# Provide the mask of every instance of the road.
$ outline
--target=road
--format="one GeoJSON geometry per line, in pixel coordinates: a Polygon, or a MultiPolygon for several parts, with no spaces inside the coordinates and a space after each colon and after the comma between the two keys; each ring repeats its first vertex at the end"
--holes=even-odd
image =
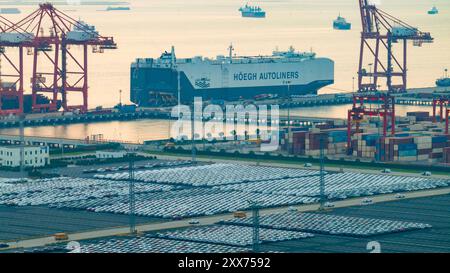
{"type": "MultiPolygon", "coordinates": [[[[129,227],[117,227],[85,232],[75,233],[69,234],[69,241],[78,241],[113,236],[123,235],[129,232],[129,227]]],[[[188,219],[168,222],[145,224],[139,225],[136,227],[138,232],[158,231],[176,228],[181,228],[191,226],[188,219]]],[[[38,238],[9,243],[10,247],[5,249],[23,248],[38,247],[48,245],[56,242],[53,237],[41,237],[43,238],[38,238]]],[[[450,188],[439,189],[411,192],[405,194],[405,199],[450,194],[450,188]]],[[[197,219],[200,221],[199,225],[210,225],[222,220],[232,219],[233,215],[232,213],[219,215],[200,217],[197,219]]],[[[335,202],[335,208],[356,206],[360,206],[363,198],[354,198],[335,202]]],[[[372,197],[373,203],[386,202],[398,200],[394,194],[386,194],[372,197]]],[[[309,204],[294,206],[297,210],[302,212],[311,211],[315,211],[319,209],[319,204],[309,204]]],[[[263,209],[260,212],[261,215],[273,214],[287,211],[287,206],[275,208],[263,209]]]]}

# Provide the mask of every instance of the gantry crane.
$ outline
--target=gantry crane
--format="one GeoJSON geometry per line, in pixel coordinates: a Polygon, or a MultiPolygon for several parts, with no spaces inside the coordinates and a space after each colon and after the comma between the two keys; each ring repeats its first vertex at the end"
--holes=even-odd
{"type": "Polygon", "coordinates": [[[66,111],[71,111],[75,109],[86,112],[88,108],[88,48],[92,47],[94,53],[103,53],[105,49],[116,49],[117,46],[112,37],[101,36],[94,27],[70,17],[57,9],[51,3],[41,3],[39,8],[18,22],[6,29],[7,32],[13,30],[32,35],[32,43],[28,49],[28,54],[33,55],[33,68],[31,81],[32,91],[32,107],[34,112],[57,111],[58,94],[61,94],[62,107],[66,111]],[[79,105],[69,105],[68,93],[81,93],[83,102],[79,105]],[[37,98],[40,93],[51,93],[50,103],[38,103],[37,98]],[[70,46],[83,48],[82,58],[77,58],[70,46]]]}
{"type": "Polygon", "coordinates": [[[372,116],[378,116],[383,118],[383,137],[387,137],[388,127],[391,126],[391,135],[395,135],[395,99],[393,95],[396,93],[406,92],[407,86],[407,45],[409,41],[413,41],[413,46],[420,46],[424,43],[430,43],[434,41],[430,33],[422,32],[408,24],[381,10],[373,4],[369,4],[368,0],[358,0],[360,10],[362,26],[358,72],[358,92],[354,95],[353,106],[348,112],[348,126],[347,130],[348,138],[347,145],[349,153],[351,152],[351,136],[353,132],[358,132],[359,128],[359,124],[365,115],[372,116]],[[396,55],[394,51],[394,44],[401,44],[396,50],[400,50],[401,54],[396,55]],[[366,107],[365,102],[374,103],[376,107],[368,109],[366,107]],[[356,131],[351,130],[356,123],[356,131]],[[385,79],[384,84],[380,79],[385,79]],[[385,93],[379,90],[387,90],[385,93]]]}
{"type": "Polygon", "coordinates": [[[420,46],[424,43],[430,43],[434,41],[429,32],[422,32],[408,24],[381,10],[374,5],[368,3],[368,0],[358,0],[360,8],[362,26],[360,52],[358,75],[358,90],[362,92],[367,91],[377,91],[381,89],[386,89],[389,93],[406,92],[407,84],[407,47],[408,41],[413,41],[413,46],[420,46]],[[393,44],[401,43],[400,47],[395,49],[400,53],[394,55],[393,44]],[[379,84],[379,78],[386,78],[386,86],[380,86],[379,84]]]}
{"type": "Polygon", "coordinates": [[[29,33],[24,33],[12,27],[14,24],[6,18],[0,15],[0,115],[5,115],[14,114],[19,115],[23,113],[24,83],[24,68],[23,64],[24,52],[24,48],[31,45],[33,36],[29,33]],[[9,52],[9,50],[14,48],[18,49],[14,52],[9,52]]]}

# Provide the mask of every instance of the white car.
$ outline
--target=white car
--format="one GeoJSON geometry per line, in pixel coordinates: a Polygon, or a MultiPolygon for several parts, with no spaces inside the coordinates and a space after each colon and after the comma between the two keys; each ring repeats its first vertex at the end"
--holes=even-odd
{"type": "Polygon", "coordinates": [[[189,222],[189,224],[194,225],[199,224],[199,220],[195,219],[191,219],[189,222]]]}
{"type": "Polygon", "coordinates": [[[383,168],[382,173],[391,173],[391,170],[387,168],[385,169],[384,170],[383,168]]]}
{"type": "Polygon", "coordinates": [[[431,176],[431,172],[427,171],[426,171],[421,174],[424,176],[431,176]]]}
{"type": "Polygon", "coordinates": [[[296,212],[297,210],[298,209],[292,206],[291,205],[288,209],[289,212],[296,212]]]}
{"type": "Polygon", "coordinates": [[[310,163],[306,163],[305,162],[304,167],[312,167],[312,164],[310,163]]]}
{"type": "Polygon", "coordinates": [[[334,203],[330,202],[325,202],[324,205],[324,207],[329,208],[333,208],[335,206],[334,203]]]}
{"type": "Polygon", "coordinates": [[[405,198],[405,195],[401,193],[397,193],[395,196],[395,198],[400,199],[405,198]]]}
{"type": "Polygon", "coordinates": [[[369,198],[363,198],[361,202],[362,205],[372,204],[373,202],[373,200],[369,198]]]}

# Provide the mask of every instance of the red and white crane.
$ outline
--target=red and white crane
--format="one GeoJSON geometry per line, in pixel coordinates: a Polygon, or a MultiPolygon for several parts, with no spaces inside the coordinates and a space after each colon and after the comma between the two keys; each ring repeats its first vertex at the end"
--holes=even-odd
{"type": "Polygon", "coordinates": [[[378,116],[383,118],[383,137],[387,136],[390,127],[390,133],[395,135],[395,98],[392,94],[406,92],[407,86],[407,43],[412,40],[414,46],[420,46],[424,43],[430,43],[434,41],[429,33],[420,31],[416,28],[406,23],[383,11],[367,0],[358,0],[360,10],[362,26],[360,52],[358,70],[358,92],[354,95],[353,106],[348,112],[348,125],[347,132],[348,138],[347,145],[349,153],[352,151],[351,142],[352,133],[359,132],[359,124],[364,118],[364,116],[378,116]],[[368,103],[372,103],[376,106],[372,108],[365,107],[368,103]],[[395,51],[393,46],[397,44],[400,46],[395,47],[395,51]],[[385,93],[379,90],[387,90],[385,93]],[[353,131],[353,125],[357,127],[353,131]],[[397,56],[395,52],[400,52],[397,56]]]}
{"type": "Polygon", "coordinates": [[[81,112],[86,112],[88,108],[88,50],[91,46],[94,53],[103,53],[105,49],[116,49],[117,45],[112,37],[101,36],[93,27],[81,21],[72,18],[57,9],[50,3],[41,3],[39,8],[18,22],[5,27],[4,33],[16,32],[30,39],[19,45],[28,48],[27,53],[33,56],[33,61],[31,82],[32,94],[32,108],[34,112],[57,111],[59,98],[65,111],[71,111],[77,109],[81,112]],[[73,93],[81,94],[81,104],[70,105],[68,96],[73,93]],[[36,98],[41,94],[49,94],[49,103],[40,103],[36,98]],[[82,55],[80,58],[71,47],[82,47],[82,55]]]}
{"type": "Polygon", "coordinates": [[[19,114],[23,114],[24,82],[24,48],[32,44],[32,35],[18,31],[13,27],[14,23],[2,16],[0,16],[0,115],[19,114]],[[5,102],[7,106],[4,105],[5,102]]]}

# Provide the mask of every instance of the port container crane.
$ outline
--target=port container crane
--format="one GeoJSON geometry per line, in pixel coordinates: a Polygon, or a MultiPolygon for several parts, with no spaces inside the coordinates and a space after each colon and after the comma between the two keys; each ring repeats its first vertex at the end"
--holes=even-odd
{"type": "Polygon", "coordinates": [[[58,94],[61,94],[62,108],[66,111],[72,111],[77,109],[81,112],[86,112],[88,108],[88,48],[92,47],[93,53],[102,53],[107,49],[116,49],[117,45],[112,37],[101,36],[93,27],[81,21],[72,18],[56,8],[50,3],[41,3],[39,8],[6,30],[19,29],[25,33],[31,33],[33,36],[31,48],[28,53],[33,56],[33,68],[31,81],[32,91],[32,107],[34,112],[57,111],[58,94]],[[81,105],[69,105],[68,94],[81,93],[81,105]],[[50,102],[46,104],[39,104],[36,97],[42,93],[51,93],[50,102]],[[77,56],[71,47],[82,47],[82,57],[77,56]]]}
{"type": "Polygon", "coordinates": [[[24,54],[24,48],[31,45],[33,37],[32,33],[27,33],[13,27],[14,23],[2,16],[0,16],[0,115],[8,115],[12,114],[19,115],[23,114],[24,84],[24,66],[23,62],[24,54]],[[10,50],[15,48],[18,49],[14,52],[10,52],[10,50]]]}
{"type": "Polygon", "coordinates": [[[387,136],[389,125],[391,135],[395,135],[395,101],[394,94],[406,92],[407,84],[407,46],[409,41],[412,41],[414,46],[420,46],[424,43],[430,43],[434,41],[429,32],[422,32],[408,24],[381,10],[367,0],[358,0],[360,11],[362,26],[359,61],[358,68],[358,92],[354,95],[352,108],[348,111],[347,126],[347,146],[349,154],[352,151],[351,142],[352,133],[359,132],[359,125],[365,116],[378,116],[383,118],[383,137],[387,136]],[[402,53],[395,56],[393,48],[394,44],[401,44],[396,51],[402,53]],[[366,103],[372,103],[376,106],[372,108],[367,108],[366,103]],[[352,131],[353,125],[356,125],[356,130],[352,131]],[[383,86],[381,79],[386,79],[383,86]],[[387,90],[387,92],[380,92],[380,90],[387,90]]]}
{"type": "Polygon", "coordinates": [[[362,25],[360,53],[358,72],[358,89],[360,92],[369,91],[377,91],[381,88],[387,90],[391,93],[406,92],[407,84],[407,43],[412,40],[414,46],[420,46],[424,43],[430,43],[434,41],[430,33],[420,31],[416,28],[406,23],[383,11],[372,4],[369,4],[368,0],[358,0],[360,9],[362,25]],[[379,86],[380,82],[380,78],[386,78],[386,86],[379,86]],[[394,44],[402,44],[396,50],[399,54],[395,55],[393,49],[394,44]]]}

